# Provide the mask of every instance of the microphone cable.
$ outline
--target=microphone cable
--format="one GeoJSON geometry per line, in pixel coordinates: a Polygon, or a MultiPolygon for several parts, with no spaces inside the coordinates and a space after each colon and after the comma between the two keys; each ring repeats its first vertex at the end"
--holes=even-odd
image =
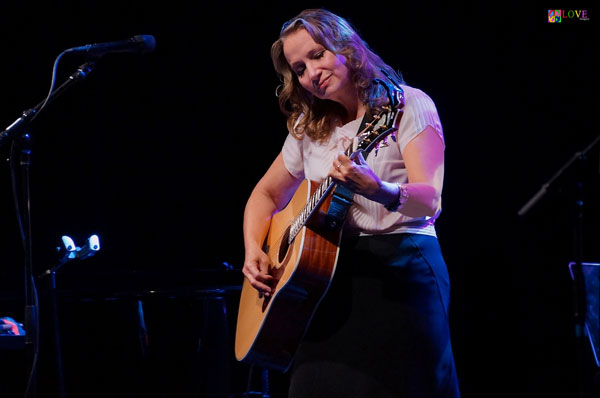
{"type": "Polygon", "coordinates": [[[65,50],[58,55],[55,60],[53,66],[51,81],[50,88],[47,95],[45,99],[39,108],[31,118],[30,122],[32,122],[43,109],[44,109],[51,97],[56,83],[56,77],[57,73],[58,65],[63,55],[70,51],[69,49],[65,50]]]}

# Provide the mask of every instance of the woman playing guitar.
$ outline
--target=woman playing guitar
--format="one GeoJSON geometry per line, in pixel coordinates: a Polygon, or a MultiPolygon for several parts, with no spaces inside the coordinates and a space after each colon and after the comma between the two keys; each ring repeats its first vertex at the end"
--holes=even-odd
{"type": "MultiPolygon", "coordinates": [[[[327,283],[326,293],[310,317],[310,322],[296,351],[290,370],[289,398],[346,397],[459,397],[459,391],[450,338],[448,313],[450,297],[449,278],[433,224],[440,214],[444,167],[444,139],[441,123],[434,102],[421,90],[406,85],[401,76],[371,51],[346,20],[324,9],[308,9],[285,24],[271,51],[274,66],[283,83],[277,92],[281,109],[287,117],[288,136],[280,153],[255,187],[248,200],[244,216],[245,261],[243,268],[247,287],[258,295],[252,299],[263,310],[273,303],[282,284],[274,262],[284,263],[291,254],[284,252],[273,258],[264,244],[274,215],[284,209],[304,181],[333,181],[334,186],[346,190],[349,207],[340,233],[339,250],[335,255],[335,272],[327,283]],[[391,122],[395,131],[389,139],[382,140],[370,156],[361,150],[347,151],[357,142],[357,133],[383,109],[400,109],[391,122]],[[402,97],[403,104],[392,104],[394,96],[402,97]]],[[[295,287],[292,292],[300,301],[307,291],[306,287],[295,287]]],[[[285,240],[294,230],[294,224],[283,232],[285,240]]]]}

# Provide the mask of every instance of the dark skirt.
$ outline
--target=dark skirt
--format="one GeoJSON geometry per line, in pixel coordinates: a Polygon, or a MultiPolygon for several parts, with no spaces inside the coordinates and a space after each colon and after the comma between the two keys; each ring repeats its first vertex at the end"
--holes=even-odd
{"type": "Polygon", "coordinates": [[[305,337],[296,354],[290,376],[289,398],[350,397],[355,398],[416,397],[420,398],[435,397],[459,398],[457,378],[451,346],[448,315],[450,292],[449,276],[437,239],[430,236],[410,234],[394,234],[345,239],[342,244],[336,272],[328,292],[316,311],[305,337]]]}

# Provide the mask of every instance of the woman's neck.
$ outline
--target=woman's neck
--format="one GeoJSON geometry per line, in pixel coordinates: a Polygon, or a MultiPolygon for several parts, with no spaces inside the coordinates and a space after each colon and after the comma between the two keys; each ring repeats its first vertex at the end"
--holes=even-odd
{"type": "Polygon", "coordinates": [[[359,101],[358,103],[354,104],[351,106],[347,105],[343,107],[346,111],[346,115],[343,119],[343,123],[345,124],[357,119],[363,116],[366,110],[366,106],[361,102],[359,101]]]}

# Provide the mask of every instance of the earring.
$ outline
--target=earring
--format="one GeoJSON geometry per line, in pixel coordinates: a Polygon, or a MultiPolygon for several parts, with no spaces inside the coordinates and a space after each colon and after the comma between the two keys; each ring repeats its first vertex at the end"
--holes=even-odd
{"type": "Polygon", "coordinates": [[[282,89],[283,89],[283,84],[281,84],[277,86],[275,90],[275,96],[278,97],[279,97],[280,94],[282,89]]]}

